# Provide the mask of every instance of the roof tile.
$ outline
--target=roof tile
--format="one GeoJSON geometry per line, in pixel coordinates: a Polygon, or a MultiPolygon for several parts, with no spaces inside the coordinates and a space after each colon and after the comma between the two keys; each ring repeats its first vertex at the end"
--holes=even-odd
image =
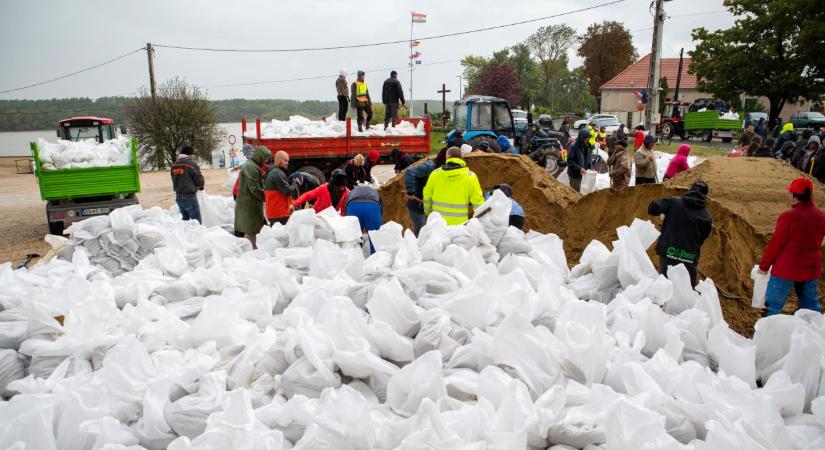
{"type": "MultiPolygon", "coordinates": [[[[643,89],[647,87],[650,67],[650,54],[647,54],[639,60],[625,69],[609,81],[602,85],[600,89],[643,89]]],[[[675,87],[679,62],[679,58],[662,58],[660,68],[660,78],[667,78],[668,84],[671,88],[675,87]]],[[[680,87],[684,89],[693,89],[697,87],[697,78],[694,74],[689,74],[688,70],[691,62],[691,58],[684,58],[683,63],[680,87]]]]}

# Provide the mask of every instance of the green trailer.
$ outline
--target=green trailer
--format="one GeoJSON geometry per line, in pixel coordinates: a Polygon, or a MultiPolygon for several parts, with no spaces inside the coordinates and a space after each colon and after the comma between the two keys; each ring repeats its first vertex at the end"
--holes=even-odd
{"type": "Polygon", "coordinates": [[[35,162],[35,174],[42,199],[46,201],[46,213],[49,233],[60,235],[69,224],[89,217],[107,214],[116,208],[138,204],[136,193],[140,192],[140,168],[137,156],[137,140],[131,139],[132,156],[130,165],[83,168],[57,169],[43,169],[39,149],[35,141],[30,144],[35,162]]]}
{"type": "Polygon", "coordinates": [[[709,142],[714,138],[720,138],[724,142],[728,143],[732,141],[736,134],[742,127],[742,119],[740,114],[738,119],[726,119],[721,117],[718,111],[710,110],[712,111],[692,112],[685,113],[683,138],[693,136],[702,138],[705,142],[709,142]]]}

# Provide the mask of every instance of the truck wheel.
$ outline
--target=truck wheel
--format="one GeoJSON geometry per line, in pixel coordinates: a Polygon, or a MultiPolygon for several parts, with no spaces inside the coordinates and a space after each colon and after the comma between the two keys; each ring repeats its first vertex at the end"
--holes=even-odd
{"type": "Polygon", "coordinates": [[[732,142],[732,138],[728,137],[729,138],[722,138],[722,142],[725,143],[730,143],[732,142]]]}
{"type": "Polygon", "coordinates": [[[711,142],[713,138],[713,136],[712,131],[708,130],[709,131],[704,132],[702,136],[703,141],[706,142],[711,142]]]}
{"type": "Polygon", "coordinates": [[[302,167],[298,169],[298,171],[307,173],[316,177],[319,181],[322,184],[326,182],[326,178],[322,170],[321,170],[316,167],[307,165],[302,167]]]}
{"type": "Polygon", "coordinates": [[[63,236],[64,227],[64,223],[62,221],[58,222],[48,222],[48,224],[49,234],[61,236],[63,236]]]}
{"type": "Polygon", "coordinates": [[[673,131],[673,125],[672,123],[668,121],[663,124],[661,129],[661,133],[665,135],[671,136],[674,134],[673,131]]]}

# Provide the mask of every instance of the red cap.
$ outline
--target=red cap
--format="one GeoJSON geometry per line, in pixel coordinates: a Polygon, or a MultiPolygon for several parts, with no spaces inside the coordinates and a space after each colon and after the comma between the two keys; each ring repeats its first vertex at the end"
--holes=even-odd
{"type": "Polygon", "coordinates": [[[804,194],[806,189],[812,194],[813,192],[813,183],[809,179],[805,178],[798,178],[793,180],[788,189],[791,193],[795,194],[800,195],[804,194]]]}
{"type": "Polygon", "coordinates": [[[378,160],[380,156],[379,151],[375,150],[370,150],[368,154],[368,158],[371,164],[373,164],[378,160]]]}

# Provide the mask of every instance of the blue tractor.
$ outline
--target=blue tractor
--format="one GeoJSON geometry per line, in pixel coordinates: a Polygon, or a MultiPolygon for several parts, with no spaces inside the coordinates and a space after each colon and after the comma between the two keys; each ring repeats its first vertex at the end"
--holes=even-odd
{"type": "Polygon", "coordinates": [[[512,111],[507,101],[500,98],[488,96],[473,95],[464,98],[454,104],[455,129],[448,133],[447,138],[448,143],[458,133],[462,133],[464,142],[476,149],[486,142],[491,152],[500,152],[500,147],[496,140],[500,136],[506,136],[514,145],[514,153],[528,154],[543,167],[555,175],[559,167],[564,165],[561,155],[562,146],[560,133],[553,131],[539,131],[537,126],[527,125],[523,127],[517,127],[513,117],[512,111]]]}

